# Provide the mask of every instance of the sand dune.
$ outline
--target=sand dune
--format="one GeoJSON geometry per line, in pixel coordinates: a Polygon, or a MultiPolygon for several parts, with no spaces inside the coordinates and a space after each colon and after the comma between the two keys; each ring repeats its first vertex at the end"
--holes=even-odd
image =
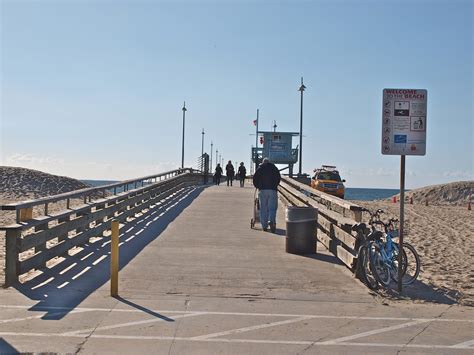
{"type": "Polygon", "coordinates": [[[0,166],[0,203],[14,202],[38,198],[90,187],[90,186],[78,180],[63,176],[59,176],[50,174],[35,170],[17,167],[0,166]]]}
{"type": "MultiPolygon", "coordinates": [[[[454,205],[459,206],[463,205],[466,206],[470,198],[472,199],[472,193],[474,189],[474,181],[462,181],[445,184],[434,185],[412,190],[405,193],[406,202],[412,199],[414,203],[427,203],[430,205],[454,205]]],[[[395,196],[399,199],[399,194],[395,196]]]]}

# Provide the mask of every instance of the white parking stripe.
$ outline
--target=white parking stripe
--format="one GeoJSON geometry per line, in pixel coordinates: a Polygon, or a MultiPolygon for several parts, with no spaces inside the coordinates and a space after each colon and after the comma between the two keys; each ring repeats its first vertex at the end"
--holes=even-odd
{"type": "MultiPolygon", "coordinates": [[[[155,341],[164,340],[200,342],[233,343],[275,344],[290,345],[303,345],[326,346],[367,347],[407,348],[434,349],[465,349],[472,350],[472,348],[468,346],[461,346],[417,344],[373,343],[353,343],[349,342],[333,343],[321,342],[301,341],[271,340],[239,339],[212,338],[210,339],[197,339],[181,337],[147,336],[108,335],[92,334],[89,338],[104,339],[135,340],[151,340],[155,341]]],[[[28,336],[39,337],[62,337],[85,338],[88,334],[82,334],[66,335],[55,333],[36,333],[14,332],[0,332],[0,336],[19,336],[24,337],[28,336]]]]}
{"type": "MultiPolygon", "coordinates": [[[[441,318],[390,317],[350,316],[315,315],[275,313],[258,313],[236,312],[202,311],[165,310],[155,309],[149,310],[156,313],[197,313],[209,315],[220,315],[243,316],[284,317],[308,317],[322,319],[343,319],[366,320],[382,320],[405,321],[421,321],[444,322],[459,322],[474,323],[474,319],[463,319],[441,318]]],[[[73,309],[75,310],[111,312],[144,312],[138,309],[95,308],[79,307],[73,309]]],[[[27,309],[34,307],[33,305],[0,305],[0,308],[27,309]]],[[[39,311],[62,310],[70,311],[70,308],[64,307],[47,306],[39,308],[39,311]]]]}
{"type": "Polygon", "coordinates": [[[215,333],[204,335],[193,337],[189,339],[196,340],[200,340],[213,338],[225,335],[235,334],[250,331],[255,330],[287,324],[298,322],[313,318],[310,316],[300,317],[295,319],[291,319],[283,321],[268,323],[252,326],[236,329],[215,333]]]}
{"type": "Polygon", "coordinates": [[[472,340],[471,340],[461,343],[454,345],[453,348],[467,348],[465,347],[469,348],[473,346],[474,344],[474,339],[472,340]]]}
{"type": "MultiPolygon", "coordinates": [[[[108,326],[104,326],[95,328],[82,329],[80,330],[63,333],[60,334],[66,336],[71,335],[79,335],[83,333],[88,333],[92,331],[96,331],[113,329],[131,326],[152,323],[156,322],[165,321],[165,319],[156,317],[156,318],[138,321],[123,323],[116,324],[108,326]]],[[[173,320],[177,319],[190,317],[202,315],[202,313],[189,313],[187,314],[179,315],[172,317],[167,317],[173,320]]]]}
{"type": "Polygon", "coordinates": [[[373,330],[353,335],[325,341],[318,344],[333,344],[343,342],[348,340],[352,340],[373,335],[391,331],[408,327],[424,323],[430,322],[430,320],[418,320],[416,321],[410,322],[396,325],[388,327],[380,328],[373,330]]]}

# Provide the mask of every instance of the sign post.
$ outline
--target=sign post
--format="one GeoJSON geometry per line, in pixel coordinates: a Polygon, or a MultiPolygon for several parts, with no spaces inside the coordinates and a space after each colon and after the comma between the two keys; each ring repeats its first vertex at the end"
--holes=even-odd
{"type": "Polygon", "coordinates": [[[382,134],[381,151],[383,155],[401,155],[400,174],[400,216],[399,239],[398,272],[398,291],[402,292],[402,261],[404,226],[405,170],[405,159],[406,155],[426,155],[426,149],[427,104],[427,90],[421,89],[383,89],[382,118],[382,134]]]}

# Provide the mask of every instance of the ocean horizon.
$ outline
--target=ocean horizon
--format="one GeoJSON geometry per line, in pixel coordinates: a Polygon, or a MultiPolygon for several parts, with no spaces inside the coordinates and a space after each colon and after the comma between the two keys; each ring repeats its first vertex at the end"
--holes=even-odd
{"type": "MultiPolygon", "coordinates": [[[[370,188],[353,188],[347,187],[345,191],[345,200],[358,200],[371,201],[376,200],[387,199],[399,193],[399,189],[370,188]]],[[[114,180],[79,180],[81,181],[95,187],[101,186],[114,183],[119,182],[114,180]]]]}

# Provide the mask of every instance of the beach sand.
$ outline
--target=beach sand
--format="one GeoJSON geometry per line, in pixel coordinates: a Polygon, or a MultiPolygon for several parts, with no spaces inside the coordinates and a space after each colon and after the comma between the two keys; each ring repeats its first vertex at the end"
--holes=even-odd
{"type": "MultiPolygon", "coordinates": [[[[405,204],[405,218],[407,229],[404,240],[415,247],[421,258],[422,265],[419,280],[440,292],[462,304],[474,306],[474,234],[473,211],[469,211],[466,205],[460,206],[412,204],[405,204]]],[[[384,201],[352,201],[370,210],[382,209],[386,212],[383,216],[383,220],[390,218],[399,218],[399,203],[384,201]]],[[[364,220],[368,220],[368,214],[364,213],[364,220]]]]}

